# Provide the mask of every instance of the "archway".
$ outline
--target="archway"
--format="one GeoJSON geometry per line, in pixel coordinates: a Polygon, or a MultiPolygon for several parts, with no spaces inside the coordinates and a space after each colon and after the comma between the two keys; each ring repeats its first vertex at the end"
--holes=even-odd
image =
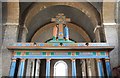
{"type": "Polygon", "coordinates": [[[68,67],[66,63],[64,61],[60,60],[61,61],[57,61],[54,66],[54,76],[68,76],[68,67]]]}
{"type": "MultiPolygon", "coordinates": [[[[90,38],[86,31],[84,30],[80,27],[74,24],[70,23],[67,24],[67,25],[69,28],[70,35],[70,39],[71,39],[76,42],[91,42],[90,38]],[[77,37],[74,37],[75,36],[77,37]]],[[[50,23],[48,24],[37,30],[37,31],[34,35],[31,40],[31,42],[44,42],[50,39],[52,39],[52,34],[53,28],[55,25],[55,23],[50,23]],[[45,35],[47,36],[44,36],[45,35]]]]}
{"type": "MultiPolygon", "coordinates": [[[[91,42],[95,42],[99,40],[96,40],[96,32],[95,34],[94,30],[96,26],[101,24],[100,20],[101,22],[100,14],[95,7],[88,2],[84,3],[70,3],[66,2],[68,3],[42,3],[42,6],[41,3],[39,3],[31,5],[31,8],[29,8],[28,13],[24,18],[23,16],[24,24],[27,27],[28,31],[27,38],[27,42],[31,42],[31,40],[34,35],[38,30],[39,29],[48,24],[51,23],[50,20],[51,18],[55,16],[59,13],[61,12],[65,14],[65,16],[66,16],[72,19],[72,20],[71,24],[72,23],[80,27],[89,35],[91,42]],[[38,9],[39,7],[39,11],[38,9]]],[[[103,39],[104,35],[102,35],[102,38],[101,35],[102,32],[98,32],[97,36],[98,34],[100,37],[97,38],[101,38],[103,39]]]]}
{"type": "MultiPolygon", "coordinates": [[[[99,14],[96,10],[96,9],[91,8],[87,9],[89,4],[85,3],[82,4],[82,3],[67,3],[69,4],[65,3],[48,3],[49,4],[48,7],[46,2],[45,4],[44,2],[41,6],[39,2],[37,5],[36,3],[34,7],[33,5],[33,9],[31,9],[26,17],[24,22],[26,26],[26,27],[28,30],[27,38],[27,42],[31,42],[33,40],[33,42],[37,42],[32,39],[34,38],[34,37],[37,33],[43,36],[40,37],[40,40],[46,40],[44,41],[37,41],[40,42],[45,42],[47,40],[51,39],[50,35],[47,34],[51,33],[53,33],[48,31],[52,27],[48,27],[42,31],[46,32],[42,34],[37,32],[39,32],[39,30],[42,30],[46,25],[51,24],[51,18],[53,18],[59,13],[64,13],[66,17],[70,18],[71,20],[71,22],[72,26],[70,26],[70,28],[77,29],[77,31],[75,31],[74,30],[75,35],[73,35],[74,38],[76,38],[72,40],[75,40],[77,37],[78,36],[77,34],[76,36],[78,30],[79,34],[80,38],[79,36],[78,39],[81,39],[81,41],[78,42],[84,42],[82,41],[83,39],[85,43],[86,42],[97,42],[96,39],[96,33],[94,31],[95,27],[99,24],[100,26],[100,19],[99,14]],[[85,35],[81,33],[85,32],[85,35]],[[82,5],[85,4],[85,6],[82,5]],[[80,29],[82,29],[80,31],[79,28],[80,29]],[[81,6],[79,5],[81,4],[81,6]],[[72,27],[73,25],[74,27],[72,27]],[[86,40],[85,38],[86,36],[86,40]],[[41,8],[42,7],[44,8],[41,8]],[[84,30],[82,31],[81,31],[82,30],[84,30]]],[[[38,38],[39,40],[39,38],[38,34],[36,39],[38,38]]]]}

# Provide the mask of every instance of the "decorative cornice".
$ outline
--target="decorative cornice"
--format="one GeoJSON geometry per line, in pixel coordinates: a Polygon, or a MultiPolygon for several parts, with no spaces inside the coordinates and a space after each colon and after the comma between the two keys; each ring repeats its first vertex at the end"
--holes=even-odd
{"type": "Polygon", "coordinates": [[[3,25],[7,25],[14,26],[18,26],[20,24],[18,23],[3,23],[3,25]]]}
{"type": "Polygon", "coordinates": [[[117,23],[103,23],[103,25],[117,25],[117,23]]]}

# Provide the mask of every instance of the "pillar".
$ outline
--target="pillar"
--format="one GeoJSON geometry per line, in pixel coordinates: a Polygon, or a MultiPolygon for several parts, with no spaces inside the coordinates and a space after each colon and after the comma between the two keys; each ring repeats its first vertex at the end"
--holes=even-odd
{"type": "Polygon", "coordinates": [[[32,71],[31,66],[31,59],[28,59],[27,62],[26,75],[26,76],[30,76],[31,74],[31,69],[32,71]]]}
{"type": "Polygon", "coordinates": [[[6,25],[5,29],[5,33],[4,38],[2,50],[2,62],[3,60],[2,65],[2,75],[4,76],[8,76],[9,75],[9,71],[11,62],[12,52],[11,52],[7,49],[7,45],[8,47],[9,45],[17,42],[17,37],[18,25],[6,25]],[[14,30],[14,31],[13,32],[13,30],[14,30]],[[6,60],[7,59],[9,60],[6,60]]]}
{"type": "Polygon", "coordinates": [[[11,52],[8,51],[7,46],[9,45],[17,42],[18,33],[19,19],[19,2],[7,2],[6,5],[2,5],[6,7],[2,7],[4,12],[3,11],[3,15],[5,15],[5,16],[2,22],[3,22],[2,27],[4,27],[4,31],[3,35],[4,33],[3,37],[4,35],[2,50],[2,57],[3,55],[2,59],[3,63],[2,61],[2,76],[9,76],[10,67],[11,63],[11,56],[12,56],[11,52]]]}
{"type": "Polygon", "coordinates": [[[9,74],[10,77],[14,77],[16,64],[16,59],[12,59],[12,61],[9,74]]]}
{"type": "Polygon", "coordinates": [[[110,53],[110,57],[111,61],[110,61],[112,65],[112,67],[114,67],[118,66],[118,32],[117,34],[118,30],[117,26],[113,25],[106,25],[104,26],[106,38],[106,42],[110,44],[111,46],[115,46],[115,47],[110,53]]]}
{"type": "Polygon", "coordinates": [[[50,78],[50,59],[47,59],[46,62],[46,78],[50,78]]]}
{"type": "Polygon", "coordinates": [[[36,61],[36,66],[35,77],[38,78],[40,71],[40,60],[38,58],[36,61]]]}
{"type": "Polygon", "coordinates": [[[35,59],[32,59],[31,68],[32,68],[31,73],[31,77],[34,78],[34,74],[35,68],[35,59]]]}
{"type": "Polygon", "coordinates": [[[97,59],[97,62],[98,74],[100,78],[104,78],[104,75],[102,62],[100,59],[97,59]]]}
{"type": "Polygon", "coordinates": [[[1,48],[0,55],[0,78],[2,78],[2,48],[1,50],[3,43],[2,45],[3,41],[3,31],[4,33],[3,29],[4,27],[2,25],[2,6],[3,8],[2,3],[0,0],[0,39],[1,37],[0,42],[0,50],[1,48]]]}
{"type": "MultiPolygon", "coordinates": [[[[118,56],[119,58],[118,53],[118,43],[119,45],[118,38],[118,26],[115,21],[115,17],[116,13],[115,15],[116,10],[115,12],[116,8],[115,5],[116,7],[116,0],[110,0],[113,2],[103,2],[103,12],[102,10],[103,14],[103,23],[104,27],[103,25],[104,28],[106,40],[106,42],[110,44],[111,46],[115,46],[114,51],[113,49],[110,53],[110,57],[111,61],[110,59],[111,67],[113,68],[117,66],[118,66],[118,60],[119,60],[118,56]],[[111,9],[108,9],[109,8],[111,9]]],[[[105,1],[109,1],[107,0],[102,0],[105,1]]]]}
{"type": "Polygon", "coordinates": [[[87,74],[87,77],[90,78],[92,77],[92,73],[91,66],[91,59],[86,59],[86,64],[87,62],[86,68],[87,72],[86,70],[87,74]]]}
{"type": "Polygon", "coordinates": [[[91,70],[90,68],[91,72],[91,77],[96,76],[98,76],[97,71],[96,73],[97,69],[96,59],[90,59],[90,64],[91,70]]]}
{"type": "Polygon", "coordinates": [[[75,59],[72,59],[72,77],[75,78],[76,78],[76,64],[75,59]]]}
{"type": "Polygon", "coordinates": [[[100,27],[101,26],[97,25],[94,30],[96,42],[100,42],[101,41],[100,34],[100,27]]]}
{"type": "Polygon", "coordinates": [[[112,73],[110,63],[109,59],[105,59],[106,69],[108,78],[111,78],[112,77],[112,73]]]}
{"type": "MultiPolygon", "coordinates": [[[[117,13],[116,15],[118,16],[116,16],[118,20],[117,19],[118,29],[118,47],[120,47],[120,1],[118,2],[117,3],[117,9],[115,10],[117,10],[116,14],[117,13]]],[[[118,51],[118,56],[120,56],[120,48],[118,48],[119,52],[118,51]]],[[[118,59],[118,65],[120,65],[120,59],[118,59]]]]}
{"type": "Polygon", "coordinates": [[[25,67],[24,69],[25,65],[25,59],[21,59],[18,72],[18,76],[21,78],[23,78],[24,74],[24,71],[25,67]]]}
{"type": "Polygon", "coordinates": [[[87,73],[86,60],[84,58],[82,61],[82,77],[84,78],[85,77],[86,78],[87,74],[87,73]]]}
{"type": "Polygon", "coordinates": [[[27,27],[25,25],[22,27],[21,25],[21,27],[20,31],[21,29],[20,34],[22,34],[22,37],[18,37],[20,38],[19,39],[19,41],[24,42],[26,42],[26,39],[28,31],[27,27]],[[20,40],[20,39],[21,38],[23,39],[20,40]]]}

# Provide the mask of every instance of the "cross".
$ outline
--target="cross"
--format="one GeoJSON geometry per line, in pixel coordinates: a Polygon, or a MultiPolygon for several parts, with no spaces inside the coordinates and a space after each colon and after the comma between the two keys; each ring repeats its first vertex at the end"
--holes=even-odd
{"type": "Polygon", "coordinates": [[[59,39],[63,39],[63,29],[64,25],[68,22],[70,22],[70,18],[66,18],[66,15],[65,17],[63,13],[59,13],[56,17],[57,18],[53,18],[52,17],[51,22],[55,22],[58,26],[59,30],[58,37],[59,39]]]}

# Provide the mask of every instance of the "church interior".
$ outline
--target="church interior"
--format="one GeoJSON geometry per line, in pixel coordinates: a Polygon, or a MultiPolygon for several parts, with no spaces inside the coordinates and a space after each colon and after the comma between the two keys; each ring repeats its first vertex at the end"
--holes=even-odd
{"type": "Polygon", "coordinates": [[[16,2],[0,2],[1,12],[1,27],[2,37],[1,41],[0,64],[0,77],[10,76],[16,78],[19,76],[22,78],[27,78],[28,76],[31,78],[56,78],[53,76],[59,76],[65,78],[76,78],[103,77],[107,77],[109,78],[113,76],[116,77],[120,77],[120,28],[119,24],[120,20],[120,2],[116,2],[116,0],[111,0],[114,2],[104,2],[109,0],[103,0],[103,2],[89,2],[90,1],[82,2],[68,2],[19,2],[19,0],[16,0],[16,2]]]}

